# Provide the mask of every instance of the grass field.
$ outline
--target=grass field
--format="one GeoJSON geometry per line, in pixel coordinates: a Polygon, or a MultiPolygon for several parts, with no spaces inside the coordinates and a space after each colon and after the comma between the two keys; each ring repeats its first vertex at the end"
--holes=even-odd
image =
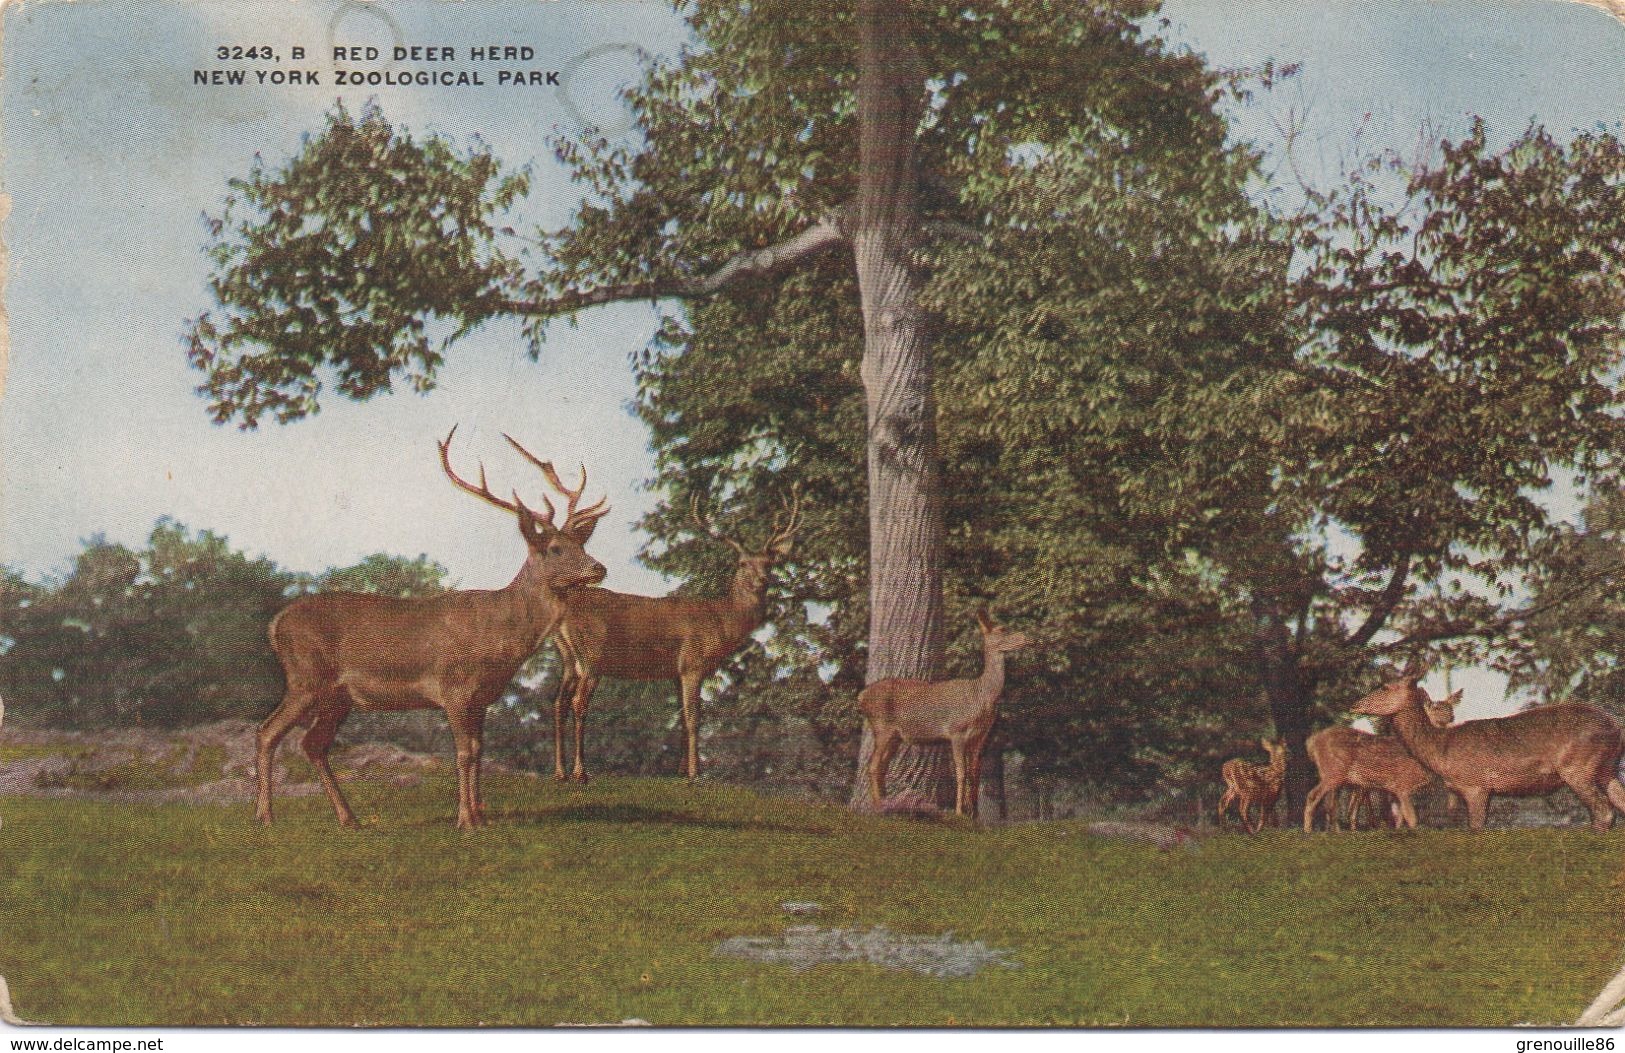
{"type": "Polygon", "coordinates": [[[452,779],[441,771],[410,790],[358,780],[349,791],[365,828],[342,832],[323,798],[280,800],[277,826],[252,825],[250,806],[141,805],[26,798],[0,798],[0,966],[22,1016],[58,1024],[232,1024],[537,1025],[640,1020],[674,1024],[1246,1026],[1430,1025],[1469,1026],[1570,1022],[1616,969],[1625,931],[1619,878],[1625,835],[1566,830],[1219,836],[1183,852],[1088,836],[1078,824],[1036,824],[994,829],[860,816],[716,785],[605,779],[579,790],[512,776],[487,780],[494,826],[469,835],[451,829],[452,779]],[[804,971],[716,956],[715,945],[733,935],[769,936],[804,922],[934,935],[948,931],[1006,950],[1019,965],[946,980],[864,964],[825,964],[804,971]],[[823,904],[816,919],[788,918],[779,907],[787,899],[823,904]]]}

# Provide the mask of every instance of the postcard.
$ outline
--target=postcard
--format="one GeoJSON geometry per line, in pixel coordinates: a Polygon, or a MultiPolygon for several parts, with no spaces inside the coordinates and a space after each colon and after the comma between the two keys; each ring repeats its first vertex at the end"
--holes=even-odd
{"type": "Polygon", "coordinates": [[[22,0],[0,14],[5,341],[0,386],[0,1016],[15,1028],[1222,1028],[1513,1028],[1625,1024],[1625,851],[1625,24],[1606,5],[1504,0],[1101,0],[664,3],[636,0],[22,0]]]}

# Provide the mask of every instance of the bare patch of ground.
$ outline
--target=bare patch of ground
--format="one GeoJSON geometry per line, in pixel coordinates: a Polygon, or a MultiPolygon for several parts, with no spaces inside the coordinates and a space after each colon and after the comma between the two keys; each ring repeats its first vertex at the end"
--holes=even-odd
{"type": "Polygon", "coordinates": [[[935,937],[895,933],[881,925],[867,930],[838,928],[824,929],[810,925],[788,926],[781,937],[732,937],[719,944],[714,952],[723,956],[786,965],[798,972],[818,964],[863,961],[893,969],[912,971],[939,978],[970,977],[990,965],[1019,969],[1019,964],[1007,958],[1010,952],[988,947],[980,941],[957,941],[951,931],[935,937]]]}
{"type": "MultiPolygon", "coordinates": [[[[134,802],[236,803],[254,798],[255,724],[247,720],[227,720],[189,728],[161,731],[130,727],[89,732],[7,726],[0,735],[0,795],[90,798],[134,802]]],[[[369,742],[335,747],[330,758],[340,781],[371,778],[409,787],[422,781],[424,771],[440,763],[438,758],[385,743],[369,742]]],[[[322,792],[311,767],[298,748],[298,729],[283,740],[273,759],[278,796],[307,796],[322,792]]]]}

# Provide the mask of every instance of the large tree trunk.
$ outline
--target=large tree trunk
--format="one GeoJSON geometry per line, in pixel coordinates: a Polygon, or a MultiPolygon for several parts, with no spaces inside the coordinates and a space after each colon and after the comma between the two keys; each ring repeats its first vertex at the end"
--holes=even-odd
{"type": "MultiPolygon", "coordinates": [[[[896,677],[935,679],[941,675],[943,644],[943,531],[940,454],[937,445],[928,323],[920,304],[921,279],[908,258],[921,228],[914,140],[926,99],[904,8],[897,0],[859,0],[860,70],[858,93],[860,168],[854,250],[865,325],[865,351],[862,367],[868,418],[867,448],[870,521],[870,619],[866,683],[896,677]]],[[[909,789],[950,808],[954,800],[953,773],[946,747],[903,748],[894,763],[889,789],[909,789]]],[[[863,773],[872,745],[866,729],[854,794],[865,794],[863,773]]]]}
{"type": "Polygon", "coordinates": [[[1299,666],[1298,653],[1292,642],[1285,620],[1267,601],[1253,600],[1255,650],[1260,682],[1264,690],[1277,735],[1285,740],[1289,750],[1285,783],[1282,796],[1283,822],[1290,826],[1300,822],[1307,793],[1315,780],[1305,744],[1310,730],[1310,693],[1299,666]]]}

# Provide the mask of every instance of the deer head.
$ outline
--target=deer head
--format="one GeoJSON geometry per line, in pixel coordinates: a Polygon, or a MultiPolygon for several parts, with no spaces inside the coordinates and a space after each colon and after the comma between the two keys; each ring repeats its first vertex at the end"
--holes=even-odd
{"type": "MultiPolygon", "coordinates": [[[[449,479],[462,490],[514,515],[529,552],[522,576],[553,592],[598,584],[608,573],[603,565],[585,553],[583,547],[598,519],[609,511],[603,500],[583,512],[576,512],[575,505],[586,482],[584,467],[581,486],[575,491],[562,528],[554,526],[555,509],[544,494],[545,518],[528,508],[513,490],[511,502],[494,496],[488,485],[483,464],[479,464],[479,484],[473,484],[459,477],[450,465],[449,449],[456,430],[455,425],[446,438],[438,443],[443,470],[449,479]]],[[[539,460],[508,436],[503,436],[529,461],[541,468],[551,483],[557,486],[557,477],[550,463],[539,460]]]]}
{"type": "Polygon", "coordinates": [[[1448,695],[1444,699],[1436,700],[1429,698],[1424,704],[1424,711],[1430,723],[1439,728],[1445,728],[1451,726],[1455,720],[1455,709],[1459,704],[1463,694],[1463,689],[1458,689],[1448,695]]]}
{"type": "Polygon", "coordinates": [[[1413,662],[1391,680],[1376,690],[1362,697],[1351,707],[1354,712],[1375,716],[1391,716],[1414,702],[1424,705],[1431,700],[1419,686],[1419,682],[1425,674],[1425,667],[1413,662]]]}
{"type": "Polygon", "coordinates": [[[792,550],[795,536],[799,529],[800,488],[792,487],[791,501],[781,501],[781,510],[776,513],[768,538],[760,549],[753,551],[738,541],[717,531],[700,511],[697,497],[691,500],[691,515],[698,528],[709,537],[727,544],[735,550],[739,559],[731,591],[734,599],[745,602],[760,602],[765,596],[770,573],[775,565],[787,558],[792,550]]]}
{"type": "Polygon", "coordinates": [[[990,654],[1006,654],[1028,646],[1029,640],[1025,633],[1009,629],[994,622],[987,608],[978,611],[976,616],[983,640],[984,651],[990,654]]]}
{"type": "Polygon", "coordinates": [[[1270,759],[1269,766],[1278,770],[1284,770],[1289,749],[1285,739],[1260,739],[1260,743],[1270,759]]]}

